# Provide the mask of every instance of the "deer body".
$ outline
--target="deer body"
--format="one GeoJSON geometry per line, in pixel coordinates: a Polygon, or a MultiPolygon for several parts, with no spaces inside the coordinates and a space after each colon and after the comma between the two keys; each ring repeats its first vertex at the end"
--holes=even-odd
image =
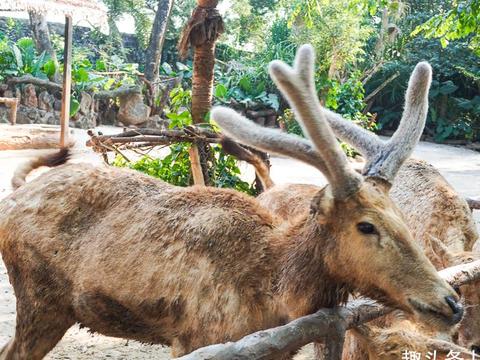
{"type": "Polygon", "coordinates": [[[26,185],[5,199],[0,206],[0,234],[2,255],[7,267],[16,270],[9,273],[20,302],[27,308],[38,302],[46,323],[57,318],[61,312],[66,329],[76,322],[105,335],[136,339],[143,342],[173,345],[175,354],[185,353],[203,345],[230,340],[260,329],[279,325],[286,321],[287,314],[272,290],[281,254],[274,240],[281,236],[269,213],[258,206],[254,200],[233,191],[194,187],[176,188],[141,174],[112,168],[97,168],[85,164],[64,166],[50,172],[26,185]]]}
{"type": "MultiPolygon", "coordinates": [[[[364,178],[351,168],[324,118],[316,115],[318,104],[313,97],[313,50],[305,45],[298,52],[294,69],[276,61],[269,67],[272,76],[298,113],[321,154],[310,150],[302,139],[255,126],[230,109],[216,108],[211,115],[229,135],[251,146],[272,149],[314,165],[326,175],[331,183],[310,202],[310,212],[289,221],[280,221],[254,199],[234,191],[202,187],[179,188],[130,170],[94,167],[87,165],[64,165],[20,187],[0,204],[0,247],[17,299],[17,324],[14,338],[0,352],[0,359],[40,359],[53,348],[70,326],[78,322],[102,334],[170,345],[176,357],[202,346],[237,339],[254,331],[281,324],[292,318],[344,302],[353,290],[403,310],[423,321],[448,329],[462,319],[463,311],[457,294],[437,273],[433,266],[414,243],[399,211],[389,198],[385,182],[373,176],[364,178]]],[[[431,76],[428,64],[419,64],[414,85],[427,90],[431,76]]],[[[12,181],[21,185],[29,169],[45,163],[60,164],[47,158],[23,167],[12,181]]]]}

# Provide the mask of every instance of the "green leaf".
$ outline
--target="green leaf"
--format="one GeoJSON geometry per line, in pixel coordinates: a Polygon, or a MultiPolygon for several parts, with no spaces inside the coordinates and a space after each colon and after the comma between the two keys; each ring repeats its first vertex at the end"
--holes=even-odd
{"type": "Polygon", "coordinates": [[[106,67],[105,62],[101,59],[100,59],[96,60],[96,62],[95,67],[97,71],[106,71],[106,67]]]}
{"type": "Polygon", "coordinates": [[[43,72],[50,78],[55,75],[56,70],[56,66],[54,61],[50,59],[43,65],[43,72]]]}
{"type": "Polygon", "coordinates": [[[442,84],[442,85],[439,90],[443,95],[447,95],[452,93],[456,91],[459,88],[450,80],[447,81],[442,84]]]}
{"type": "Polygon", "coordinates": [[[217,84],[215,88],[215,92],[214,93],[215,97],[223,99],[226,95],[228,90],[227,89],[223,84],[217,84]]]}
{"type": "Polygon", "coordinates": [[[172,75],[174,72],[171,66],[167,63],[163,63],[162,66],[161,66],[164,71],[167,75],[172,75]]]}
{"type": "Polygon", "coordinates": [[[13,44],[12,44],[11,48],[15,58],[17,65],[17,66],[20,70],[24,66],[21,52],[17,45],[13,44]]]}
{"type": "Polygon", "coordinates": [[[80,106],[80,103],[76,99],[72,97],[70,100],[70,117],[74,116],[79,110],[80,106]]]}
{"type": "Polygon", "coordinates": [[[249,92],[252,90],[252,86],[250,81],[245,75],[244,78],[243,76],[239,82],[239,85],[242,90],[248,93],[249,92]]]}
{"type": "Polygon", "coordinates": [[[87,70],[83,68],[80,68],[75,71],[74,72],[74,78],[75,82],[87,82],[89,79],[89,75],[87,70]]]}

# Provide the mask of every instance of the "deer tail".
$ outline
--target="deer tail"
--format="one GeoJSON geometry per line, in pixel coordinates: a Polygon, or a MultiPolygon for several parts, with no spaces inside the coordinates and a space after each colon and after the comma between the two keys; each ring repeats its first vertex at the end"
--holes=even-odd
{"type": "Polygon", "coordinates": [[[11,183],[14,190],[18,188],[26,183],[26,178],[31,171],[42,166],[55,167],[61,165],[65,163],[69,160],[71,154],[67,148],[62,148],[57,152],[40,156],[28,161],[22,165],[18,166],[14,173],[11,183]]]}

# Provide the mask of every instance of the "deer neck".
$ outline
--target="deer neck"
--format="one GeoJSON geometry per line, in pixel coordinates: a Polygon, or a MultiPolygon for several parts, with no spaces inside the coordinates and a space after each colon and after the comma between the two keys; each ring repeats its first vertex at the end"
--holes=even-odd
{"type": "Polygon", "coordinates": [[[332,307],[346,302],[350,291],[344,284],[334,280],[327,270],[324,259],[330,248],[329,243],[334,241],[310,214],[305,214],[296,222],[285,227],[283,236],[279,237],[284,241],[278,247],[280,253],[275,288],[277,295],[287,308],[291,319],[313,313],[323,307],[332,307]]]}

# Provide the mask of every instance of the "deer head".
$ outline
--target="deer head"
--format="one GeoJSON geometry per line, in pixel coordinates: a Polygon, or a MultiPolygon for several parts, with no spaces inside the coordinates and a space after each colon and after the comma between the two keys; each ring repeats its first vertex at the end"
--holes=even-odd
{"type": "MultiPolygon", "coordinates": [[[[458,329],[458,338],[460,345],[464,346],[474,351],[480,355],[480,288],[478,283],[463,285],[458,289],[463,299],[465,307],[465,316],[458,329]]],[[[480,255],[474,252],[468,251],[453,252],[443,243],[437,238],[431,236],[427,239],[426,250],[441,266],[441,268],[445,268],[458,265],[470,263],[480,259],[480,255]]]]}
{"type": "MultiPolygon", "coordinates": [[[[314,83],[314,54],[311,46],[305,44],[298,51],[293,69],[279,60],[270,64],[270,75],[291,105],[309,140],[275,130],[259,127],[229,108],[217,107],[212,110],[212,117],[220,126],[225,134],[243,144],[303,161],[315,167],[325,175],[329,183],[311,201],[311,214],[300,226],[307,227],[312,230],[304,233],[306,237],[297,241],[322,244],[305,253],[304,262],[321,261],[328,277],[345,286],[416,315],[424,321],[440,327],[453,325],[461,319],[463,312],[458,295],[446,282],[439,277],[434,267],[414,242],[400,212],[388,197],[389,184],[380,174],[387,172],[393,174],[412,150],[418,138],[410,138],[410,143],[380,158],[366,177],[354,171],[340,147],[329,125],[316,95],[314,83]]],[[[428,87],[430,83],[431,74],[429,64],[420,64],[412,76],[415,92],[422,95],[413,105],[412,113],[426,113],[428,87]]],[[[318,281],[322,281],[323,274],[319,274],[318,281]]]]}

